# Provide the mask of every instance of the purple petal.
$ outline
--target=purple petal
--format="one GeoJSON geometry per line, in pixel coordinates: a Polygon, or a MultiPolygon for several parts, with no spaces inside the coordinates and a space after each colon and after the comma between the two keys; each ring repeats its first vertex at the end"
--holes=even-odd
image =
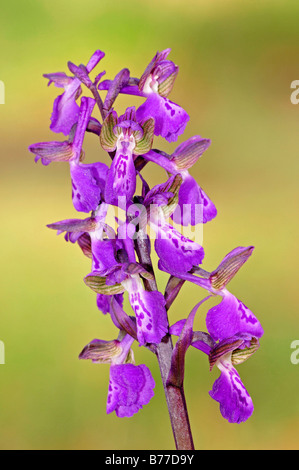
{"type": "Polygon", "coordinates": [[[113,81],[111,81],[104,103],[104,107],[108,112],[111,108],[121,89],[126,85],[127,85],[130,77],[130,73],[128,69],[122,69],[115,77],[113,81]]]}
{"type": "Polygon", "coordinates": [[[100,311],[104,314],[110,313],[110,306],[111,296],[101,294],[97,294],[97,306],[100,311]]]}
{"type": "Polygon", "coordinates": [[[230,361],[221,361],[218,366],[221,371],[221,375],[215,382],[211,391],[209,392],[211,397],[215,400],[220,403],[220,410],[223,417],[231,423],[240,423],[245,421],[252,415],[254,407],[251,398],[243,384],[238,373],[234,367],[232,366],[230,361]]]}
{"type": "Polygon", "coordinates": [[[155,121],[155,136],[161,136],[169,142],[173,142],[177,140],[178,136],[183,133],[187,124],[189,117],[185,110],[176,104],[167,99],[160,96],[155,93],[151,93],[147,99],[137,110],[136,116],[138,121],[152,117],[155,121]]]}
{"type": "Polygon", "coordinates": [[[134,311],[136,316],[137,331],[137,335],[140,345],[144,345],[146,343],[152,343],[159,344],[167,332],[168,328],[167,316],[165,308],[165,300],[163,294],[157,291],[145,291],[142,286],[141,282],[138,278],[138,281],[134,279],[131,283],[131,286],[128,287],[130,304],[134,311]]]}
{"type": "Polygon", "coordinates": [[[100,50],[96,50],[91,57],[88,62],[86,68],[87,72],[90,73],[104,57],[105,55],[105,53],[104,52],[100,50]]]}
{"type": "Polygon", "coordinates": [[[205,223],[213,219],[217,214],[216,207],[200,187],[194,178],[188,173],[188,176],[184,178],[179,190],[179,197],[178,204],[172,216],[173,221],[178,224],[186,226],[190,224],[192,225],[196,225],[200,223],[205,223]]]}
{"type": "Polygon", "coordinates": [[[112,268],[117,264],[115,257],[114,240],[104,239],[106,240],[98,240],[92,237],[91,243],[92,251],[92,271],[97,272],[100,276],[101,272],[104,275],[112,268]]]}
{"type": "Polygon", "coordinates": [[[136,186],[136,172],[132,155],[129,151],[118,151],[115,156],[110,167],[107,178],[105,190],[105,201],[108,203],[117,205],[119,201],[118,198],[125,197],[127,201],[131,200],[135,192],[136,186]]]}
{"type": "Polygon", "coordinates": [[[73,148],[75,152],[75,157],[76,163],[79,163],[82,149],[82,146],[86,130],[93,110],[95,105],[95,100],[91,98],[82,97],[79,115],[73,142],[73,148]]]}
{"type": "Polygon", "coordinates": [[[65,135],[69,135],[70,132],[73,125],[77,122],[79,114],[80,109],[76,102],[76,100],[80,91],[80,80],[74,78],[71,83],[65,86],[65,92],[57,97],[54,102],[50,129],[54,132],[58,133],[61,132],[65,135]]]}
{"type": "Polygon", "coordinates": [[[52,84],[50,83],[54,83],[55,86],[59,88],[64,88],[72,83],[73,79],[73,78],[68,76],[63,72],[56,72],[58,73],[43,74],[43,76],[49,80],[48,85],[49,86],[52,84]]]}
{"type": "Polygon", "coordinates": [[[41,161],[42,165],[47,166],[51,163],[51,160],[49,160],[45,158],[41,157],[38,155],[36,155],[34,160],[36,164],[41,158],[41,161]]]}
{"type": "Polygon", "coordinates": [[[171,158],[171,156],[161,151],[153,150],[151,150],[145,154],[141,155],[145,160],[150,161],[160,166],[170,173],[172,174],[176,174],[177,170],[175,164],[171,158]]]}
{"type": "Polygon", "coordinates": [[[194,266],[202,263],[204,256],[204,249],[198,244],[188,239],[182,235],[170,225],[166,224],[158,228],[157,237],[155,241],[155,249],[165,268],[175,275],[178,273],[187,273],[194,266]]]}
{"type": "Polygon", "coordinates": [[[76,210],[80,212],[85,212],[87,213],[91,211],[96,210],[101,200],[101,196],[103,195],[108,169],[106,165],[100,162],[89,164],[77,164],[74,162],[70,162],[70,171],[71,175],[73,192],[72,193],[73,204],[76,210]]]}
{"type": "Polygon", "coordinates": [[[144,405],[148,404],[154,394],[153,390],[155,386],[155,384],[150,371],[145,365],[122,364],[120,365],[112,365],[110,368],[110,377],[107,401],[107,412],[108,414],[114,411],[118,417],[130,417],[141,409],[144,405]]]}
{"type": "MultiPolygon", "coordinates": [[[[79,114],[79,107],[76,102],[76,100],[79,96],[81,92],[81,83],[79,79],[66,76],[64,73],[56,73],[52,74],[44,74],[44,77],[49,78],[49,85],[53,82],[58,87],[63,87],[65,91],[55,99],[52,112],[50,129],[57,133],[61,132],[66,135],[70,133],[72,126],[77,122],[79,114]]],[[[86,69],[88,74],[92,70],[105,55],[102,51],[97,50],[92,56],[87,65],[86,69]]]]}
{"type": "MultiPolygon", "coordinates": [[[[110,313],[111,309],[111,298],[112,296],[100,294],[97,294],[97,306],[100,311],[104,314],[110,313]]],[[[117,294],[113,296],[118,303],[122,306],[123,302],[123,294],[117,294]]]]}
{"type": "Polygon", "coordinates": [[[186,322],[186,319],[181,319],[174,324],[169,327],[169,334],[176,336],[180,336],[181,333],[184,326],[186,322]]]}
{"type": "Polygon", "coordinates": [[[217,305],[209,310],[207,314],[206,321],[207,329],[214,340],[222,340],[226,338],[232,337],[240,333],[247,333],[259,339],[263,334],[263,330],[259,321],[249,309],[239,300],[232,294],[225,290],[221,294],[223,297],[221,302],[217,305]]]}

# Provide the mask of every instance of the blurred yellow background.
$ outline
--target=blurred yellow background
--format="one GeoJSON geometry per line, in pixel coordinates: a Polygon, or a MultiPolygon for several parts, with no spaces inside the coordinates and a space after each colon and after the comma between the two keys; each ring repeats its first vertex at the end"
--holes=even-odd
{"type": "MultiPolygon", "coordinates": [[[[53,99],[62,92],[52,85],[49,89],[42,74],[67,70],[67,61],[85,64],[96,48],[105,51],[106,56],[97,70],[105,69],[110,79],[123,67],[129,67],[132,76],[140,76],[158,49],[172,48],[170,58],[181,68],[170,98],[185,108],[191,119],[179,143],[195,134],[212,139],[211,147],[191,171],[218,208],[218,217],[204,227],[205,269],[214,269],[223,256],[237,246],[255,245],[255,252],[228,288],[256,314],[265,330],[258,353],[237,369],[256,406],[253,416],[241,425],[228,424],[221,416],[218,405],[207,395],[219,371],[209,372],[207,359],[196,350],[188,351],[185,390],[196,449],[298,449],[299,399],[299,366],[291,363],[291,342],[299,338],[298,283],[298,183],[299,107],[290,103],[291,82],[299,78],[299,4],[297,0],[245,0],[141,1],[65,0],[12,0],[1,4],[0,27],[0,79],[5,83],[5,104],[0,106],[1,138],[1,295],[0,338],[5,344],[6,364],[0,366],[0,448],[6,449],[174,449],[173,439],[155,357],[143,348],[134,347],[136,362],[148,364],[156,381],[156,393],[149,405],[131,419],[120,419],[105,412],[109,372],[108,365],[94,365],[77,358],[83,347],[93,338],[114,339],[116,331],[109,318],[97,311],[95,294],[84,285],[83,278],[90,270],[90,263],[80,250],[46,228],[46,224],[77,215],[72,206],[68,164],[53,164],[47,167],[35,163],[27,148],[34,142],[64,139],[49,130],[53,99]]],[[[170,312],[171,323],[186,315],[205,294],[195,286],[185,285],[170,312]]],[[[107,159],[95,136],[91,135],[85,140],[86,162],[107,159]]],[[[151,185],[163,179],[165,174],[152,165],[144,169],[151,185]]],[[[177,146],[156,139],[155,145],[170,153],[177,146]]],[[[138,102],[123,96],[119,109],[138,102]]],[[[162,273],[158,279],[162,292],[167,278],[162,273]]],[[[198,328],[204,324],[200,314],[195,322],[198,328]]]]}

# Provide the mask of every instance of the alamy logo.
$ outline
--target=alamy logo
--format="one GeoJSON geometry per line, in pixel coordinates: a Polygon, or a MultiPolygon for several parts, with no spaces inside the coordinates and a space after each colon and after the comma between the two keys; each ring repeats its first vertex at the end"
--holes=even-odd
{"type": "Polygon", "coordinates": [[[297,104],[299,103],[299,97],[298,99],[299,91],[299,80],[295,80],[291,82],[291,88],[296,90],[292,92],[290,96],[291,103],[296,105],[297,104]]]}
{"type": "Polygon", "coordinates": [[[5,104],[5,87],[4,82],[0,80],[0,104],[5,104]]]}
{"type": "Polygon", "coordinates": [[[299,362],[299,340],[295,340],[290,344],[291,349],[295,349],[294,350],[291,355],[290,358],[292,364],[297,365],[299,362]]]}
{"type": "Polygon", "coordinates": [[[5,364],[5,346],[3,341],[0,341],[0,364],[5,364]]]}

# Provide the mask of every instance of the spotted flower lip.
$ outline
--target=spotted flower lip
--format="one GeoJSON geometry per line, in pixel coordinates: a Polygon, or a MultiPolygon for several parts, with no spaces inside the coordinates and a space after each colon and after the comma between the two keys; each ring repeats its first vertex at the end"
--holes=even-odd
{"type": "Polygon", "coordinates": [[[143,364],[137,366],[132,364],[122,364],[120,365],[113,365],[110,369],[110,377],[108,390],[107,407],[107,412],[108,414],[114,411],[118,417],[130,417],[141,409],[144,405],[148,404],[154,394],[155,383],[150,371],[147,367],[143,364]]]}
{"type": "Polygon", "coordinates": [[[236,370],[232,365],[229,356],[219,361],[218,367],[221,373],[220,377],[214,382],[212,390],[210,392],[210,396],[216,401],[220,403],[220,411],[223,417],[231,423],[240,423],[245,421],[252,415],[254,408],[252,400],[247,390],[241,380],[240,376],[236,370]]]}
{"type": "Polygon", "coordinates": [[[199,224],[204,224],[214,219],[217,214],[217,210],[214,204],[208,196],[191,175],[188,172],[184,177],[180,190],[179,195],[178,205],[172,216],[173,222],[186,226],[190,225],[195,226],[199,224]]]}
{"type": "Polygon", "coordinates": [[[233,364],[238,364],[247,359],[258,349],[259,345],[258,339],[249,335],[245,335],[241,333],[225,340],[220,341],[211,351],[209,357],[211,366],[216,365],[220,371],[220,376],[215,382],[209,395],[220,404],[220,411],[223,417],[231,423],[240,423],[246,421],[252,414],[254,410],[253,402],[238,373],[233,364]],[[237,357],[235,360],[234,355],[237,357]]]}
{"type": "Polygon", "coordinates": [[[129,301],[136,315],[137,333],[137,337],[140,345],[143,345],[147,343],[153,343],[158,344],[168,331],[167,317],[165,307],[165,300],[163,294],[157,291],[146,291],[143,287],[139,276],[135,275],[129,278],[122,283],[129,294],[129,301]]]}
{"type": "Polygon", "coordinates": [[[145,102],[137,109],[137,113],[136,115],[138,120],[145,120],[151,118],[153,118],[155,122],[155,130],[154,132],[156,136],[160,136],[164,138],[169,142],[175,142],[180,135],[184,133],[187,124],[190,118],[186,111],[174,102],[155,93],[151,93],[147,98],[145,102]]]}
{"type": "Polygon", "coordinates": [[[155,250],[165,268],[175,271],[176,273],[187,272],[191,269],[194,264],[201,264],[204,258],[204,250],[202,246],[195,242],[185,237],[171,225],[164,222],[157,222],[155,221],[150,223],[156,232],[155,246],[155,250]]]}

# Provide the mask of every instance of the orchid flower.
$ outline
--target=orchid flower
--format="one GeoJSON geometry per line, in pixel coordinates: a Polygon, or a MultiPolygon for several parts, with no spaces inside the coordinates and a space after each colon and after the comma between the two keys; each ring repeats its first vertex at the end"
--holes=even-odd
{"type": "Polygon", "coordinates": [[[208,356],[211,371],[215,365],[220,371],[209,395],[219,403],[221,415],[231,423],[239,423],[247,420],[253,412],[253,403],[235,367],[253,354],[258,348],[263,329],[258,319],[245,304],[227,290],[227,284],[252,254],[254,246],[238,247],[227,254],[217,268],[211,272],[202,268],[205,258],[205,250],[201,240],[188,238],[183,232],[185,227],[191,225],[197,235],[204,224],[214,219],[217,214],[216,207],[192,174],[192,169],[211,144],[211,140],[197,135],[189,136],[170,153],[154,147],[155,136],[165,138],[164,145],[176,141],[185,131],[190,116],[183,108],[168,99],[178,74],[178,66],[168,59],[170,48],[156,53],[139,78],[132,77],[128,68],[123,68],[111,79],[101,81],[105,72],[101,69],[93,79],[89,76],[106,54],[97,49],[86,65],[68,62],[69,75],[63,72],[43,75],[64,92],[54,100],[50,129],[67,137],[61,141],[38,142],[29,146],[29,150],[45,167],[54,162],[64,162],[69,164],[73,207],[77,212],[86,214],[85,218],[69,218],[47,225],[71,243],[78,246],[91,265],[83,281],[96,295],[96,311],[100,311],[110,319],[118,331],[117,339],[110,341],[95,339],[84,347],[78,358],[111,365],[106,409],[108,413],[115,412],[118,417],[131,417],[149,403],[154,393],[155,382],[146,364],[136,365],[132,348],[134,342],[154,353],[158,361],[176,447],[180,450],[193,450],[194,446],[184,391],[185,355],[191,345],[208,356]],[[209,296],[196,304],[186,319],[185,312],[181,312],[181,319],[170,327],[170,307],[186,282],[191,282],[208,291],[209,296]],[[207,331],[193,331],[195,313],[207,300],[219,296],[221,300],[217,305],[206,310],[205,321],[207,331]],[[87,132],[99,145],[99,159],[85,164],[85,137],[87,132]],[[141,105],[128,107],[120,113],[116,108],[119,93],[143,99],[141,105]],[[150,186],[144,168],[153,164],[166,171],[166,177],[150,186]],[[158,258],[158,269],[169,275],[163,295],[153,256],[158,258]],[[111,224],[111,211],[114,216],[111,224]],[[109,164],[104,163],[107,156],[109,164]]]}

